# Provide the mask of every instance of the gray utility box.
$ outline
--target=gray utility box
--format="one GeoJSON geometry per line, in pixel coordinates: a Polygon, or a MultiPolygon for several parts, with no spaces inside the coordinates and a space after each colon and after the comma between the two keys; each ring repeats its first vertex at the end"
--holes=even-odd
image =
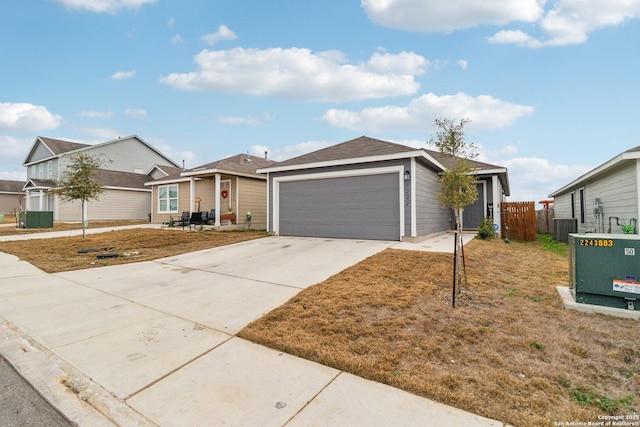
{"type": "Polygon", "coordinates": [[[633,310],[640,310],[640,235],[612,234],[569,234],[569,256],[570,290],[576,302],[633,310]]]}

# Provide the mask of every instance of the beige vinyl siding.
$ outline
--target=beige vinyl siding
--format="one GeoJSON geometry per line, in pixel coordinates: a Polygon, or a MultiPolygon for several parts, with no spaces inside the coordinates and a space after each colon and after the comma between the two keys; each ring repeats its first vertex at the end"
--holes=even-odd
{"type": "MultiPolygon", "coordinates": [[[[106,189],[98,201],[89,201],[87,207],[87,216],[89,221],[102,220],[132,220],[141,221],[148,220],[151,193],[146,191],[134,191],[106,189]]],[[[82,218],[81,202],[76,200],[71,202],[59,202],[57,220],[73,222],[81,222],[82,218]]]]}
{"type": "Polygon", "coordinates": [[[266,180],[243,178],[239,178],[239,211],[237,214],[237,224],[248,224],[246,217],[246,212],[251,212],[252,216],[251,225],[252,229],[266,229],[267,225],[267,202],[266,189],[267,187],[266,180]]]}
{"type": "Polygon", "coordinates": [[[23,207],[23,203],[24,195],[17,194],[13,193],[0,193],[0,214],[8,214],[20,210],[21,207],[23,207]]]}

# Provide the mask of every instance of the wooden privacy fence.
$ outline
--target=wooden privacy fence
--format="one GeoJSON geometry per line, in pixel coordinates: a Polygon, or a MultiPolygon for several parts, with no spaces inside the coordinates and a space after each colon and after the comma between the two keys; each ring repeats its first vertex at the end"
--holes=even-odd
{"type": "Polygon", "coordinates": [[[529,241],[536,241],[536,226],[537,220],[534,206],[534,202],[504,202],[500,204],[500,210],[502,214],[501,227],[503,231],[503,237],[507,237],[511,239],[529,241]]]}

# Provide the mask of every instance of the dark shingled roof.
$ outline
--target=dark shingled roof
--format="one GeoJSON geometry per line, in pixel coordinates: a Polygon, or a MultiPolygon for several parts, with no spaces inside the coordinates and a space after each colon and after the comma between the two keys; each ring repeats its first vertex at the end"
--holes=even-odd
{"type": "Polygon", "coordinates": [[[56,155],[91,146],[87,144],[77,143],[68,141],[39,136],[38,138],[56,155]]]}
{"type": "Polygon", "coordinates": [[[147,175],[129,172],[114,171],[102,169],[97,169],[95,177],[97,182],[104,186],[111,187],[117,187],[139,189],[149,190],[149,188],[144,186],[144,183],[149,181],[149,176],[147,175]]]}
{"type": "MultiPolygon", "coordinates": [[[[439,152],[425,149],[411,147],[395,143],[372,138],[365,136],[361,137],[322,149],[281,162],[277,163],[276,167],[296,166],[317,163],[360,158],[376,156],[380,156],[414,152],[422,150],[444,166],[449,167],[453,166],[454,162],[453,157],[449,156],[441,156],[439,152]]],[[[492,169],[501,168],[503,167],[467,159],[472,166],[478,169],[478,171],[492,169]]]]}
{"type": "Polygon", "coordinates": [[[418,151],[418,149],[365,136],[361,137],[322,149],[290,159],[278,163],[277,166],[294,166],[312,163],[325,162],[355,158],[397,154],[397,153],[418,151]]]}
{"type": "Polygon", "coordinates": [[[22,193],[22,189],[26,183],[25,181],[0,180],[0,193],[22,193]]]}
{"type": "Polygon", "coordinates": [[[196,172],[200,170],[208,170],[215,169],[233,172],[252,174],[257,174],[255,170],[273,165],[277,162],[271,160],[246,154],[240,154],[233,156],[187,170],[186,172],[196,172]]]}

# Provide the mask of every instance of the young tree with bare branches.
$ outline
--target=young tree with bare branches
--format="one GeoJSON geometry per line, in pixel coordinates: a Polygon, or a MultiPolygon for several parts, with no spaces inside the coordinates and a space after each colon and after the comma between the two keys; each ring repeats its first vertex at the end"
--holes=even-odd
{"type": "Polygon", "coordinates": [[[436,132],[436,136],[429,141],[439,149],[441,162],[447,166],[440,174],[440,190],[437,195],[443,206],[451,208],[454,212],[456,224],[456,256],[454,260],[454,270],[456,274],[454,278],[454,285],[458,294],[462,291],[463,281],[462,219],[464,208],[474,203],[478,196],[473,166],[469,163],[468,159],[477,158],[476,144],[465,142],[463,127],[471,121],[467,117],[457,121],[446,118],[435,119],[435,125],[440,129],[436,132]]]}
{"type": "Polygon", "coordinates": [[[83,238],[86,238],[85,224],[86,226],[85,209],[86,202],[92,200],[98,200],[103,191],[103,187],[96,179],[96,170],[100,168],[102,162],[98,159],[90,155],[83,153],[70,156],[70,162],[61,174],[56,191],[60,196],[63,201],[81,200],[83,238]]]}

